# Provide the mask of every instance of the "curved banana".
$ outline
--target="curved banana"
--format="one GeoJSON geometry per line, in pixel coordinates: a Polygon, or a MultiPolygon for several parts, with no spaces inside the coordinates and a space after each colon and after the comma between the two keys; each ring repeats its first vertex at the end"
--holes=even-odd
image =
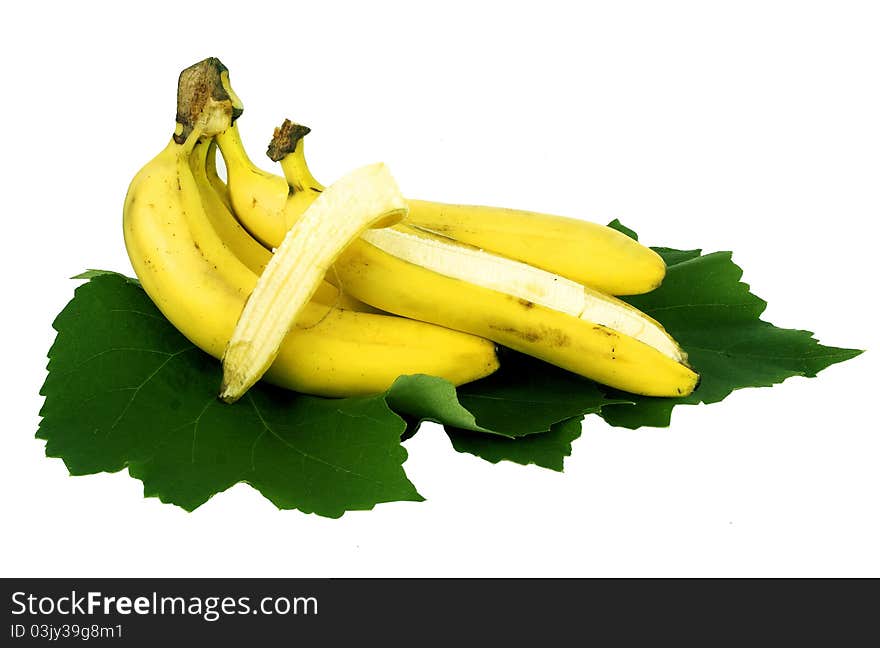
{"type": "Polygon", "coordinates": [[[422,229],[501,254],[571,279],[610,295],[633,295],[652,291],[661,284],[666,272],[665,263],[660,255],[627,236],[609,227],[581,220],[527,211],[481,206],[457,205],[409,199],[410,214],[407,222],[422,229]]]}
{"type": "Polygon", "coordinates": [[[255,274],[261,274],[272,257],[271,253],[247,233],[238,221],[230,217],[230,212],[209,175],[208,166],[213,143],[209,137],[197,141],[194,145],[189,159],[190,165],[205,213],[224,246],[255,274]]]}
{"type": "Polygon", "coordinates": [[[250,160],[242,143],[237,125],[233,122],[231,126],[217,135],[216,140],[226,165],[230,200],[235,214],[252,236],[271,249],[281,241],[289,228],[285,223],[282,214],[290,189],[286,180],[281,177],[262,170],[250,160]]]}

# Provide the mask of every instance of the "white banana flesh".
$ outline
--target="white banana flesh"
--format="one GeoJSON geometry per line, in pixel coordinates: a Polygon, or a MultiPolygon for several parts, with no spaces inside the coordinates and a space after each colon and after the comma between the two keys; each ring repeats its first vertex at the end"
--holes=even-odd
{"type": "Polygon", "coordinates": [[[584,309],[584,291],[580,284],[534,267],[483,251],[478,248],[466,245],[405,226],[389,229],[382,229],[364,232],[361,237],[365,241],[402,260],[422,266],[449,277],[466,281],[542,305],[578,317],[584,309]]]}

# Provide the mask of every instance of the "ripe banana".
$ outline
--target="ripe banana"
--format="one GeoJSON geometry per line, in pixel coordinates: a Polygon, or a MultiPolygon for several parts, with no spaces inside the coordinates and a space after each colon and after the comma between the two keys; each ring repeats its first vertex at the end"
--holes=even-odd
{"type": "MultiPolygon", "coordinates": [[[[259,277],[222,240],[203,202],[205,184],[197,181],[192,169],[193,151],[201,135],[209,137],[228,125],[235,104],[217,82],[219,62],[210,59],[184,71],[180,82],[198,91],[180,94],[185,98],[178,110],[178,127],[170,144],[135,176],[126,195],[123,217],[124,240],[133,266],[146,292],[167,318],[198,347],[220,359],[246,301],[259,277]],[[187,97],[201,97],[201,105],[186,105],[187,97]]],[[[278,356],[266,376],[269,382],[299,391],[326,396],[366,395],[382,392],[400,375],[421,373],[443,377],[457,385],[490,375],[498,366],[494,345],[485,339],[405,318],[332,308],[313,299],[297,324],[308,322],[309,328],[293,328],[283,341],[278,356]]]]}
{"type": "Polygon", "coordinates": [[[263,375],[277,355],[281,343],[323,281],[323,277],[342,250],[368,228],[394,225],[406,215],[406,203],[387,167],[380,163],[363,167],[346,175],[325,190],[288,232],[259,279],[246,304],[230,339],[223,357],[223,383],[220,390],[220,398],[227,402],[235,402],[263,375]]]}
{"type": "Polygon", "coordinates": [[[420,228],[515,259],[571,279],[610,295],[631,295],[649,292],[660,286],[666,272],[665,263],[660,255],[610,227],[570,218],[526,211],[482,206],[456,205],[410,199],[409,223],[420,228]]]}
{"type": "MultiPolygon", "coordinates": [[[[285,179],[262,170],[250,160],[242,143],[237,125],[233,122],[230,127],[225,129],[216,136],[216,140],[226,165],[230,200],[235,214],[252,236],[271,249],[282,240],[289,228],[282,215],[291,189],[285,179]]],[[[314,198],[318,196],[318,191],[314,191],[314,198]]],[[[309,206],[304,205],[302,211],[309,206]]]]}
{"type": "Polygon", "coordinates": [[[207,138],[195,142],[189,161],[205,213],[224,246],[255,274],[260,275],[273,256],[269,251],[249,235],[235,219],[229,217],[229,209],[224,203],[217,187],[212,181],[208,168],[213,141],[207,138]]]}

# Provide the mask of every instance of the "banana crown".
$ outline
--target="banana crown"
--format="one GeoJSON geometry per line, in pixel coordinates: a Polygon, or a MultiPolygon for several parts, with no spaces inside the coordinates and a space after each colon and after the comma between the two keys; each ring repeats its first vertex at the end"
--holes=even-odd
{"type": "Polygon", "coordinates": [[[614,296],[650,291],[662,281],[666,267],[657,253],[610,228],[579,220],[515,210],[405,200],[384,165],[365,166],[326,188],[311,175],[303,151],[308,128],[286,119],[275,131],[266,154],[281,165],[284,178],[261,170],[247,155],[236,123],[243,105],[230,86],[228,69],[216,58],[208,58],[181,71],[178,84],[176,129],[169,145],[134,178],[125,201],[124,226],[127,250],[144,289],[173,324],[196,345],[223,360],[222,399],[233,402],[261,377],[286,387],[327,396],[377,393],[403,373],[438,375],[458,384],[488,375],[499,366],[491,340],[616,388],[653,396],[688,395],[699,381],[679,346],[658,322],[614,296]],[[215,146],[226,161],[227,183],[217,176],[215,146]]]}

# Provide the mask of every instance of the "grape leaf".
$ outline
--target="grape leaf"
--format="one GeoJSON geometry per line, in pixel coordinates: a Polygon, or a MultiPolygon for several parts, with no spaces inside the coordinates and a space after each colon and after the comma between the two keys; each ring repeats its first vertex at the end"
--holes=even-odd
{"type": "Polygon", "coordinates": [[[635,231],[630,229],[623,224],[617,219],[615,219],[607,225],[614,229],[615,229],[636,241],[639,239],[638,235],[635,231]]]}
{"type": "Polygon", "coordinates": [[[458,387],[458,397],[463,406],[475,413],[481,424],[507,436],[516,437],[549,430],[553,424],[599,411],[608,405],[632,403],[632,399],[626,394],[607,396],[595,382],[522,354],[504,349],[501,361],[502,368],[490,377],[458,387]]]}
{"type": "Polygon", "coordinates": [[[553,424],[549,432],[510,438],[477,433],[472,431],[453,428],[447,426],[446,431],[455,450],[475,455],[492,463],[504,460],[526,465],[531,464],[562,472],[564,458],[571,455],[571,443],[581,435],[583,416],[578,416],[553,424]]]}
{"type": "Polygon", "coordinates": [[[53,323],[59,334],[49,353],[49,373],[41,391],[45,397],[38,437],[46,440],[46,455],[62,458],[72,475],[128,469],[131,475],[143,481],[145,496],[155,496],[191,511],[216,493],[244,480],[278,506],[337,518],[347,510],[368,509],[381,502],[422,499],[403,471],[407,451],[399,444],[404,422],[388,408],[383,396],[340,400],[317,398],[260,385],[235,405],[222,404],[216,399],[220,364],[193,346],[169,324],[137,284],[119,275],[98,273],[77,289],[75,297],[53,323]]]}
{"type": "Polygon", "coordinates": [[[549,431],[554,424],[590,413],[597,413],[604,406],[633,402],[628,396],[609,397],[592,381],[508,349],[502,349],[501,369],[484,379],[455,388],[445,380],[428,376],[410,376],[399,378],[388,394],[388,402],[392,409],[406,418],[410,425],[408,436],[412,435],[423,420],[431,420],[451,428],[498,435],[513,438],[549,431]]]}

